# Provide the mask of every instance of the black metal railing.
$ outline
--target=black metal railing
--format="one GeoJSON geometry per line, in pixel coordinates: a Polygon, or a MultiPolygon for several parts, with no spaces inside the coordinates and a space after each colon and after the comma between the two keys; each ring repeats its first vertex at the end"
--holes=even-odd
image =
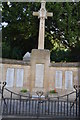
{"type": "Polygon", "coordinates": [[[6,86],[6,82],[0,82],[0,94],[2,95],[1,98],[3,98],[4,88],[6,86]]]}
{"type": "Polygon", "coordinates": [[[39,116],[37,117],[42,116],[64,116],[71,117],[75,116],[73,117],[77,116],[75,117],[79,116],[78,111],[78,104],[76,108],[76,104],[75,103],[73,107],[70,106],[74,103],[71,101],[59,101],[59,99],[57,100],[47,100],[31,99],[15,99],[5,98],[5,100],[6,104],[5,105],[3,100],[3,115],[19,115],[24,116],[22,115],[33,116],[39,116]]]}
{"type": "Polygon", "coordinates": [[[80,89],[78,86],[78,90],[76,86],[74,87],[75,89],[76,90],[68,94],[62,96],[54,97],[48,97],[48,95],[43,98],[42,99],[43,92],[39,91],[41,92],[36,92],[36,93],[38,97],[36,98],[31,97],[30,93],[29,92],[27,96],[26,94],[26,96],[15,93],[11,91],[6,88],[4,88],[6,84],[5,82],[2,83],[3,85],[1,89],[2,99],[2,112],[3,116],[7,115],[14,116],[14,115],[19,116],[34,116],[38,118],[39,117],[67,117],[71,118],[69,117],[75,118],[76,116],[76,118],[80,117],[80,89]],[[9,97],[5,97],[4,92],[8,92],[9,97]],[[75,94],[75,100],[71,99],[71,95],[72,95],[75,94]]]}
{"type": "MultiPolygon", "coordinates": [[[[22,95],[18,93],[16,93],[6,88],[4,90],[7,95],[8,93],[8,98],[13,99],[14,97],[16,98],[23,99],[21,98],[27,99],[31,97],[29,91],[26,95],[22,95]]],[[[4,97],[5,97],[5,96],[4,95],[4,97]]]]}
{"type": "Polygon", "coordinates": [[[32,98],[31,96],[26,96],[20,95],[11,91],[7,89],[5,89],[9,91],[7,92],[10,92],[10,98],[3,98],[6,100],[2,102],[3,112],[2,110],[3,115],[9,115],[24,116],[28,116],[45,117],[70,117],[68,118],[72,117],[76,117],[76,118],[80,116],[79,106],[79,102],[80,102],[78,98],[80,93],[79,94],[77,90],[66,95],[61,96],[52,98],[46,97],[48,98],[42,98],[41,95],[42,97],[42,92],[37,93],[37,95],[40,97],[36,98],[32,98]],[[76,94],[74,95],[76,96],[74,100],[71,100],[70,97],[72,94],[76,94]],[[15,98],[13,96],[15,95],[19,95],[19,97],[15,98]]]}

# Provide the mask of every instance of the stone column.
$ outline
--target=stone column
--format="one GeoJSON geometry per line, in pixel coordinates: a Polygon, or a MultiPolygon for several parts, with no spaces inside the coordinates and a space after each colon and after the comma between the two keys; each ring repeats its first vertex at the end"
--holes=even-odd
{"type": "Polygon", "coordinates": [[[44,49],[44,42],[45,30],[45,19],[42,18],[40,21],[39,33],[38,44],[38,49],[44,49]]]}

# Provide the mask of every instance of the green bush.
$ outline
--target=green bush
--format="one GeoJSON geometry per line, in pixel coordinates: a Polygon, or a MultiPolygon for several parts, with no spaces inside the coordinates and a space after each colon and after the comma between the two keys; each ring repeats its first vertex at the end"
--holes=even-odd
{"type": "Polygon", "coordinates": [[[28,92],[27,89],[22,89],[20,92],[24,93],[28,92]]]}
{"type": "Polygon", "coordinates": [[[50,92],[50,94],[57,93],[56,90],[50,90],[49,94],[50,92]]]}

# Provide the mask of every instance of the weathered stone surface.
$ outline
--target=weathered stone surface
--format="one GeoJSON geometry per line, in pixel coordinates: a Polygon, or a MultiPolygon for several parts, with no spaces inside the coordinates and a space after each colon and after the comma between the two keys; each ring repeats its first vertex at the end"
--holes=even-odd
{"type": "Polygon", "coordinates": [[[23,60],[26,61],[30,61],[31,55],[28,51],[23,57],[23,60]]]}
{"type": "Polygon", "coordinates": [[[55,80],[55,86],[56,88],[60,88],[61,90],[62,86],[62,71],[56,71],[55,80]]]}
{"type": "Polygon", "coordinates": [[[73,89],[73,72],[71,71],[65,71],[65,89],[73,89]]]}
{"type": "Polygon", "coordinates": [[[67,93],[69,92],[67,91],[73,91],[68,88],[69,89],[65,89],[65,80],[66,82],[65,73],[67,71],[72,71],[73,76],[72,80],[73,82],[73,86],[75,83],[75,85],[79,84],[80,78],[80,65],[79,61],[78,63],[53,63],[51,66],[50,61],[50,56],[49,56],[50,54],[48,50],[44,50],[44,53],[42,52],[43,50],[35,51],[37,50],[32,50],[31,64],[30,62],[13,60],[4,59],[1,61],[5,61],[2,63],[0,63],[0,80],[5,81],[6,81],[7,69],[8,68],[14,68],[14,81],[13,85],[14,87],[9,88],[13,91],[19,91],[24,88],[25,89],[27,89],[31,91],[33,90],[34,91],[39,91],[37,90],[42,91],[40,90],[44,91],[48,91],[52,89],[55,89],[56,86],[55,85],[56,71],[62,71],[62,86],[61,90],[60,88],[56,88],[58,92],[59,91],[62,91],[58,93],[62,94],[67,93]],[[36,73],[35,75],[36,69],[35,71],[36,65],[37,64],[44,64],[44,77],[43,88],[35,88],[35,77],[36,73]],[[17,73],[17,69],[22,69],[24,70],[23,87],[16,87],[17,73]]]}
{"type": "Polygon", "coordinates": [[[9,87],[13,87],[14,77],[14,68],[7,68],[6,79],[6,80],[7,85],[5,86],[9,87]]]}
{"type": "Polygon", "coordinates": [[[40,12],[33,12],[34,17],[35,16],[39,16],[37,17],[40,18],[40,23],[39,30],[39,34],[38,45],[38,49],[44,49],[44,45],[45,31],[45,18],[46,20],[48,16],[51,17],[53,16],[53,13],[47,12],[45,7],[46,3],[46,2],[47,1],[43,0],[41,2],[41,7],[39,11],[40,12]]]}
{"type": "Polygon", "coordinates": [[[44,64],[36,64],[36,68],[35,77],[35,87],[39,88],[43,88],[43,84],[44,76],[44,64]]]}
{"type": "Polygon", "coordinates": [[[23,87],[23,83],[24,73],[24,69],[17,69],[17,73],[16,82],[16,87],[23,87]]]}
{"type": "MultiPolygon", "coordinates": [[[[37,72],[37,73],[39,77],[39,82],[38,81],[37,83],[37,84],[39,91],[42,85],[39,86],[38,83],[39,85],[40,80],[40,76],[43,77],[41,78],[42,80],[41,81],[43,81],[43,87],[41,88],[45,90],[43,91],[48,90],[48,87],[49,75],[48,76],[49,71],[50,57],[50,51],[48,50],[37,49],[39,50],[36,49],[33,49],[31,55],[31,83],[32,81],[31,85],[32,87],[30,88],[34,88],[33,92],[34,90],[37,91],[37,87],[35,86],[36,78],[36,73],[37,72]],[[42,71],[45,71],[43,72],[40,71],[40,74],[39,76],[39,72],[38,74],[39,71],[37,71],[36,71],[36,65],[37,64],[38,65],[39,64],[43,66],[44,64],[44,68],[42,68],[42,71]]],[[[37,82],[38,80],[38,78],[37,76],[37,82]]],[[[42,82],[40,83],[41,85],[42,83],[42,82]]],[[[41,68],[39,69],[41,70],[41,68]]]]}
{"type": "Polygon", "coordinates": [[[80,67],[80,62],[59,62],[57,63],[50,63],[50,67],[80,67]]]}
{"type": "Polygon", "coordinates": [[[8,59],[0,59],[0,63],[5,64],[9,64],[13,65],[11,64],[18,65],[30,65],[30,61],[17,60],[11,59],[12,60],[8,59]]]}
{"type": "Polygon", "coordinates": [[[36,59],[40,61],[44,60],[44,61],[48,60],[49,63],[50,61],[50,51],[49,50],[45,50],[39,49],[40,50],[34,49],[33,49],[31,53],[31,60],[36,59]]]}

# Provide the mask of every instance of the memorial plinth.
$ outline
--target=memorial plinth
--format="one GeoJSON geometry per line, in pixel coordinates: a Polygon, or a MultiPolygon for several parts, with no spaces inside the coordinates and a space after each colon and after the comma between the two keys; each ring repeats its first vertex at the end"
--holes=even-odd
{"type": "Polygon", "coordinates": [[[33,49],[31,55],[31,87],[30,87],[32,92],[33,90],[35,92],[40,90],[45,92],[45,90],[48,90],[48,85],[49,77],[48,79],[49,75],[48,77],[49,70],[50,58],[50,51],[48,50],[37,49],[33,49]]]}
{"type": "MultiPolygon", "coordinates": [[[[40,18],[39,30],[38,45],[38,49],[33,49],[31,53],[31,57],[30,60],[31,64],[31,68],[30,79],[31,77],[30,84],[30,91],[34,91],[35,92],[40,91],[44,91],[42,92],[48,91],[49,85],[48,87],[49,83],[49,77],[48,79],[49,75],[49,70],[50,58],[50,54],[49,50],[45,50],[44,48],[45,34],[45,19],[47,19],[47,17],[52,17],[53,15],[53,13],[49,12],[47,12],[45,5],[46,7],[46,0],[42,0],[41,3],[41,7],[39,11],[37,12],[33,12],[34,17],[35,16],[38,16],[39,20],[40,18]]],[[[25,60],[29,59],[28,58],[27,54],[25,54],[24,59],[25,60]]]]}
{"type": "Polygon", "coordinates": [[[38,47],[38,49],[33,49],[31,55],[31,87],[30,85],[31,91],[37,92],[35,91],[44,91],[46,90],[47,92],[48,88],[48,84],[49,80],[48,76],[49,78],[48,74],[49,70],[50,58],[50,54],[49,50],[44,50],[44,46],[45,32],[45,18],[46,20],[48,16],[49,17],[53,16],[53,13],[47,12],[45,7],[46,3],[46,2],[47,1],[43,0],[41,2],[41,7],[39,11],[37,12],[33,12],[34,17],[35,16],[38,16],[39,20],[40,18],[39,32],[38,47]]]}

